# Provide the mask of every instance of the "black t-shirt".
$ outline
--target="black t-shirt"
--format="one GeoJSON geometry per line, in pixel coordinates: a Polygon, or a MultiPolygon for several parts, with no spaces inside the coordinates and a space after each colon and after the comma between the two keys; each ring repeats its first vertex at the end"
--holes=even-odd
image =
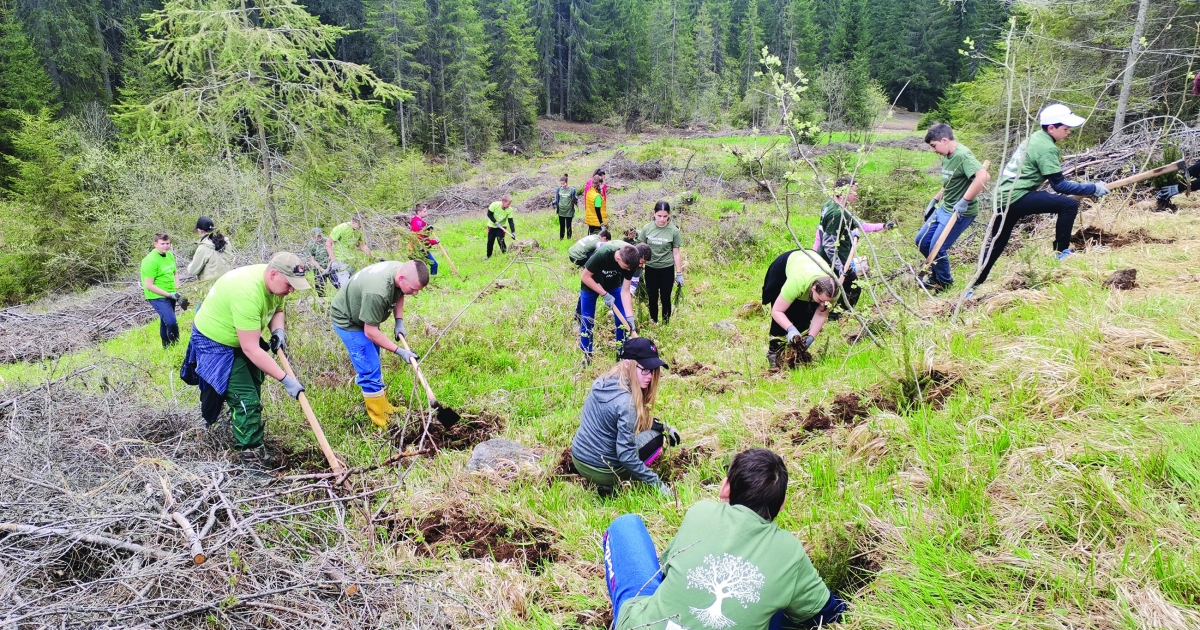
{"type": "MultiPolygon", "coordinates": [[[[592,272],[594,280],[604,288],[606,292],[613,292],[622,286],[624,280],[631,280],[634,274],[633,270],[624,270],[617,261],[616,255],[620,248],[612,245],[600,245],[585,264],[584,268],[592,272]]],[[[581,283],[582,289],[587,287],[581,283]]]]}

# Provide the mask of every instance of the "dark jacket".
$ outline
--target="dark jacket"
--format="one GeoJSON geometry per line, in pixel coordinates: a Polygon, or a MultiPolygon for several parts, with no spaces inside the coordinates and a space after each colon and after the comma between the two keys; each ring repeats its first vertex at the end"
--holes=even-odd
{"type": "Polygon", "coordinates": [[[656,485],[660,483],[658,475],[645,465],[638,456],[638,447],[635,441],[637,413],[632,403],[631,393],[620,386],[620,376],[601,376],[593,384],[582,409],[580,428],[575,435],[572,444],[572,455],[584,463],[603,469],[625,469],[635,478],[646,483],[656,485]]]}

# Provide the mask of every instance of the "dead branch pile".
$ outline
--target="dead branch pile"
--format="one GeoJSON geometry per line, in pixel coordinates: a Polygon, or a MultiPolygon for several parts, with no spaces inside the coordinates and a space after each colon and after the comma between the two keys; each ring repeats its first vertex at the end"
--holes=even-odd
{"type": "Polygon", "coordinates": [[[69,351],[109,339],[126,330],[143,324],[155,318],[156,313],[144,298],[142,288],[135,285],[120,289],[99,289],[48,304],[12,307],[0,310],[0,364],[54,358],[69,351]]]}
{"type": "Polygon", "coordinates": [[[1167,133],[1152,124],[1154,119],[1134,127],[1127,127],[1125,133],[1112,137],[1105,143],[1081,153],[1065,156],[1063,160],[1063,174],[1069,177],[1091,181],[1112,181],[1159,166],[1165,161],[1164,148],[1170,146],[1178,150],[1190,165],[1200,157],[1200,133],[1176,121],[1176,131],[1167,133]]]}
{"type": "Polygon", "coordinates": [[[492,187],[482,186],[468,182],[448,188],[425,200],[429,207],[430,216],[445,217],[457,216],[469,213],[475,213],[481,216],[485,214],[488,206],[493,202],[498,201],[504,194],[521,192],[544,184],[545,180],[521,174],[492,187]]]}
{"type": "Polygon", "coordinates": [[[628,159],[622,151],[618,151],[600,166],[609,178],[632,180],[649,180],[660,179],[669,167],[659,159],[654,159],[643,162],[638,162],[628,159]]]}
{"type": "Polygon", "coordinates": [[[103,389],[51,383],[25,393],[0,392],[0,423],[4,428],[0,468],[0,626],[16,628],[100,628],[104,627],[235,628],[268,627],[304,628],[451,627],[453,615],[466,611],[460,604],[407,576],[383,574],[363,566],[350,529],[356,523],[371,529],[369,512],[355,513],[375,494],[395,487],[367,488],[363,477],[349,496],[338,496],[329,478],[280,481],[264,486],[265,477],[230,465],[204,432],[195,413],[150,408],[138,402],[135,386],[104,381],[103,389]]]}

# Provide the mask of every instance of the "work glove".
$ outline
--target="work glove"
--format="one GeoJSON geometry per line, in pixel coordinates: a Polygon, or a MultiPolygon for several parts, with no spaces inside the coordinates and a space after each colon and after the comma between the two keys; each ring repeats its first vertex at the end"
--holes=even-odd
{"type": "Polygon", "coordinates": [[[815,337],[811,335],[806,335],[803,340],[803,348],[806,350],[810,348],[815,341],[815,337]]]}
{"type": "Polygon", "coordinates": [[[890,221],[884,224],[884,230],[890,230],[894,229],[898,226],[896,222],[894,221],[890,221]]]}
{"type": "Polygon", "coordinates": [[[930,201],[925,210],[923,216],[924,220],[928,220],[935,210],[938,204],[939,200],[935,198],[930,201]]]}
{"type": "Polygon", "coordinates": [[[1102,197],[1106,195],[1110,192],[1107,188],[1104,183],[1100,182],[1094,182],[1093,185],[1095,189],[1093,194],[1097,197],[1102,197]]]}
{"type": "Polygon", "coordinates": [[[794,340],[800,338],[801,334],[795,325],[791,325],[787,330],[786,335],[787,342],[790,344],[794,342],[794,340]]]}
{"type": "Polygon", "coordinates": [[[968,208],[969,202],[966,198],[961,198],[952,206],[952,212],[960,215],[961,216],[966,212],[968,208]]]}
{"type": "Polygon", "coordinates": [[[675,276],[675,282],[678,286],[683,287],[684,285],[684,278],[682,272],[677,272],[675,276]]]}
{"type": "Polygon", "coordinates": [[[658,491],[664,496],[669,499],[674,499],[675,495],[674,491],[664,482],[660,482],[658,486],[658,491]]]}
{"type": "Polygon", "coordinates": [[[305,391],[304,386],[295,378],[291,376],[285,376],[281,381],[281,383],[285,388],[288,394],[294,399],[298,399],[299,394],[305,391]]]}
{"type": "Polygon", "coordinates": [[[610,292],[602,296],[602,300],[606,307],[614,307],[616,303],[616,297],[610,292]]]}
{"type": "Polygon", "coordinates": [[[681,437],[678,431],[673,427],[666,424],[664,434],[668,443],[671,447],[678,446],[681,442],[681,437]]]}
{"type": "Polygon", "coordinates": [[[173,292],[175,293],[171,293],[168,297],[173,300],[177,302],[181,300],[182,298],[181,294],[178,292],[173,292]]]}
{"type": "Polygon", "coordinates": [[[398,342],[401,337],[407,337],[407,332],[403,322],[403,318],[395,318],[395,325],[394,340],[398,342]]]}
{"type": "Polygon", "coordinates": [[[419,355],[407,349],[398,346],[393,352],[402,359],[406,363],[410,363],[419,359],[419,355]]]}
{"type": "Polygon", "coordinates": [[[282,328],[277,328],[272,330],[269,344],[271,352],[276,352],[287,349],[286,334],[285,330],[282,328]]]}

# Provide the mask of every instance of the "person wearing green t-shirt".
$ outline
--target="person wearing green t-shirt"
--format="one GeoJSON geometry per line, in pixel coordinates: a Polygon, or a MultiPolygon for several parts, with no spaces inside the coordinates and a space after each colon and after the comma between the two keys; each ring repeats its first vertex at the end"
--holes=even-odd
{"type": "MultiPolygon", "coordinates": [[[[644,244],[625,245],[619,248],[610,243],[597,248],[585,265],[581,277],[580,297],[577,303],[576,316],[580,323],[580,347],[584,354],[584,366],[589,365],[593,349],[592,331],[595,322],[597,301],[602,301],[605,309],[617,309],[628,325],[630,334],[635,334],[632,297],[632,278],[651,256],[650,247],[644,244]]],[[[625,328],[614,313],[615,334],[619,352],[625,338],[625,328]]]]}
{"type": "Polygon", "coordinates": [[[667,201],[658,201],[653,210],[653,221],[643,226],[637,235],[637,242],[648,244],[652,252],[651,259],[647,262],[643,277],[649,298],[648,307],[650,320],[657,324],[659,320],[659,306],[661,301],[662,317],[663,324],[669,323],[672,310],[671,294],[675,285],[682,287],[684,282],[680,252],[682,241],[681,231],[677,225],[671,222],[670,205],[667,201]]]}
{"type": "Polygon", "coordinates": [[[177,290],[177,276],[176,261],[171,246],[169,235],[165,233],[159,233],[154,236],[153,245],[154,249],[143,258],[140,267],[140,273],[145,297],[160,317],[160,337],[164,349],[173,344],[179,339],[179,330],[175,311],[176,305],[181,298],[177,290]]]}
{"type": "Polygon", "coordinates": [[[414,296],[428,284],[430,275],[427,265],[419,259],[405,262],[385,261],[370,265],[354,274],[333,300],[331,307],[333,328],[346,347],[357,376],[356,381],[361,388],[369,418],[380,429],[387,428],[390,416],[397,411],[387,399],[381,371],[380,349],[397,354],[407,364],[418,358],[416,354],[394,343],[407,335],[403,320],[405,296],[414,296]],[[380,330],[380,325],[390,316],[394,316],[395,326],[393,339],[388,339],[380,330]]]}
{"type": "Polygon", "coordinates": [[[320,297],[324,297],[326,282],[332,283],[337,286],[336,278],[331,267],[331,255],[332,249],[328,244],[321,228],[316,226],[311,232],[311,236],[305,245],[304,257],[308,265],[314,269],[314,287],[316,294],[320,297]]]}
{"type": "Polygon", "coordinates": [[[951,126],[945,123],[936,123],[930,127],[925,136],[925,142],[942,158],[941,167],[942,188],[934,197],[931,204],[934,208],[917,234],[915,242],[922,255],[927,257],[944,232],[949,229],[944,241],[933,262],[931,280],[918,280],[927,290],[938,292],[950,287],[953,281],[948,252],[960,236],[974,221],[977,216],[979,203],[977,198],[990,179],[989,173],[966,146],[956,140],[951,126]],[[958,217],[951,226],[947,227],[954,215],[958,217]]]}
{"type": "MultiPolygon", "coordinates": [[[[850,254],[855,251],[854,245],[864,232],[875,232],[892,229],[897,225],[893,222],[883,223],[864,223],[852,214],[848,206],[857,201],[857,186],[853,178],[845,176],[836,179],[833,197],[822,206],[814,249],[841,280],[845,301],[852,308],[857,304],[861,291],[857,281],[865,271],[865,258],[857,255],[850,261],[850,254]]],[[[835,320],[840,312],[832,312],[830,317],[835,320]]]]}
{"type": "Polygon", "coordinates": [[[367,260],[373,258],[373,254],[363,237],[361,230],[361,216],[356,214],[351,220],[337,225],[330,232],[326,242],[336,286],[342,287],[363,261],[359,253],[364,254],[367,260]]]}
{"type": "Polygon", "coordinates": [[[507,246],[505,240],[506,233],[515,239],[515,226],[511,207],[512,199],[510,194],[504,194],[499,200],[490,204],[486,213],[488,222],[486,258],[490,259],[493,254],[494,245],[498,240],[501,253],[507,253],[507,246]],[[503,226],[506,221],[508,225],[507,231],[503,226]]]}
{"type": "Polygon", "coordinates": [[[762,291],[762,304],[769,305],[771,312],[767,358],[770,368],[776,368],[779,364],[779,355],[787,343],[800,343],[806,349],[811,346],[827,320],[830,310],[830,303],[838,299],[839,287],[831,270],[816,253],[802,249],[783,253],[774,260],[767,270],[762,291]],[[808,323],[807,335],[803,336],[796,324],[808,323]]]}
{"type": "Polygon", "coordinates": [[[261,386],[265,374],[280,381],[290,396],[296,399],[305,389],[296,378],[289,376],[268,352],[287,349],[284,310],[285,297],[294,291],[311,289],[305,275],[307,270],[299,256],[288,252],[274,254],[268,263],[237,268],[225,274],[214,283],[194,321],[189,345],[180,376],[184,382],[200,388],[201,414],[209,425],[215,424],[224,403],[229,405],[232,418],[231,424],[238,460],[245,465],[272,465],[273,459],[263,444],[264,430],[262,419],[261,386]],[[269,345],[261,339],[264,326],[271,332],[269,345]]]}
{"type": "Polygon", "coordinates": [[[564,238],[573,238],[572,222],[574,217],[579,195],[578,190],[568,185],[569,175],[564,173],[560,178],[560,185],[556,190],[551,205],[555,208],[559,222],[560,242],[564,238]]]}
{"type": "Polygon", "coordinates": [[[789,475],[784,460],[768,449],[756,448],[739,453],[732,462],[718,492],[718,501],[703,500],[690,507],[670,544],[659,555],[641,517],[625,513],[613,521],[602,538],[606,585],[613,608],[613,629],[673,630],[730,627],[754,629],[793,627],[820,627],[840,621],[847,605],[829,589],[812,564],[800,539],[774,522],[785,504],[789,475]]]}
{"type": "Polygon", "coordinates": [[[607,228],[596,234],[590,234],[576,241],[567,251],[568,259],[578,267],[582,268],[596,248],[604,244],[611,242],[611,235],[607,228]]]}
{"type": "Polygon", "coordinates": [[[1002,171],[1000,181],[995,191],[1001,210],[992,217],[987,248],[987,258],[972,286],[977,286],[986,281],[993,266],[1003,252],[1017,223],[1024,217],[1040,214],[1052,214],[1057,216],[1053,247],[1059,261],[1074,253],[1069,244],[1075,219],[1078,213],[1078,201],[1069,195],[1102,197],[1110,192],[1103,183],[1080,183],[1067,181],[1062,173],[1061,156],[1057,143],[1066,139],[1074,128],[1084,124],[1085,119],[1072,113],[1065,104],[1051,104],[1038,113],[1041,128],[1020,144],[1002,171]],[[1048,181],[1056,194],[1037,189],[1048,181]]]}

